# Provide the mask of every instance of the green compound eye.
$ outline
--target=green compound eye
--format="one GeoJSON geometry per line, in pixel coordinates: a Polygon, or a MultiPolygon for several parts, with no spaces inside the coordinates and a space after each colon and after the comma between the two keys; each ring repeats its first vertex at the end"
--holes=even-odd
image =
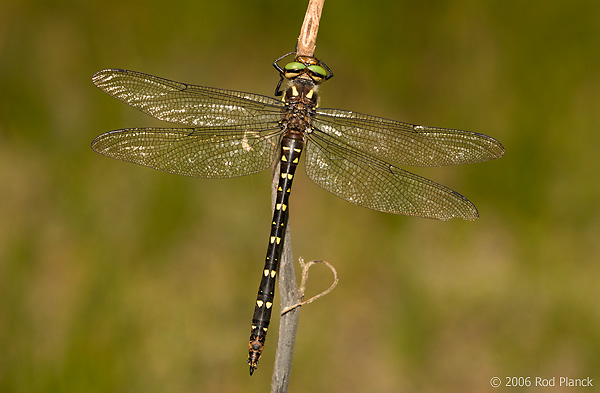
{"type": "Polygon", "coordinates": [[[323,78],[325,78],[326,77],[328,73],[327,72],[323,67],[316,65],[310,65],[308,68],[311,72],[313,74],[316,76],[323,78]]]}
{"type": "Polygon", "coordinates": [[[292,62],[287,64],[286,64],[284,68],[285,71],[293,72],[297,72],[301,71],[307,67],[302,63],[298,62],[292,62]]]}

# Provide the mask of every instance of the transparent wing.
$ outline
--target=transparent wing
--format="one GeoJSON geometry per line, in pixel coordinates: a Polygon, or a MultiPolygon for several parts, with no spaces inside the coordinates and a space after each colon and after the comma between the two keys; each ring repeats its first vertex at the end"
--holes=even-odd
{"type": "Polygon", "coordinates": [[[421,166],[440,166],[481,162],[501,157],[504,153],[504,148],[497,140],[485,135],[468,131],[421,126],[353,112],[335,109],[317,109],[313,124],[317,129],[335,139],[341,144],[347,145],[362,152],[384,160],[406,165],[421,166]]]}
{"type": "Polygon", "coordinates": [[[227,178],[252,174],[268,168],[271,164],[278,147],[281,130],[277,128],[259,131],[250,129],[245,130],[238,127],[212,127],[200,129],[192,128],[187,129],[175,128],[137,128],[112,131],[98,136],[92,143],[92,150],[109,157],[146,166],[163,171],[183,175],[205,178],[227,178]]]}
{"type": "Polygon", "coordinates": [[[324,133],[312,132],[309,137],[306,150],[306,172],[311,180],[334,195],[358,205],[383,212],[446,220],[457,216],[467,220],[474,220],[478,218],[478,212],[474,205],[461,195],[439,184],[401,169],[348,147],[341,146],[331,137],[324,133]]]}
{"type": "Polygon", "coordinates": [[[281,110],[283,103],[275,99],[261,95],[193,85],[181,83],[138,72],[118,69],[107,69],[94,74],[92,81],[96,86],[108,94],[160,120],[196,127],[205,126],[227,126],[260,124],[278,122],[281,118],[281,110]]]}

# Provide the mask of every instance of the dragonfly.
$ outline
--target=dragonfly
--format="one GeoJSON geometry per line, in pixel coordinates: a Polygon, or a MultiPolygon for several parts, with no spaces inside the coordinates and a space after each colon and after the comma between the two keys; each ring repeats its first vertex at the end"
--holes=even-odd
{"type": "Polygon", "coordinates": [[[91,149],[105,156],[171,173],[201,178],[229,178],[253,174],[267,169],[279,161],[279,173],[277,191],[266,256],[252,318],[247,361],[252,376],[263,351],[273,308],[276,278],[289,214],[289,196],[301,154],[305,152],[305,172],[313,182],[336,196],[360,206],[383,212],[442,220],[458,217],[467,220],[478,219],[478,210],[469,200],[451,189],[402,169],[396,165],[432,167],[482,162],[502,157],[505,150],[501,143],[491,137],[475,132],[417,125],[345,110],[320,108],[317,88],[334,75],[325,63],[313,56],[303,56],[291,51],[272,62],[280,78],[275,90],[275,98],[251,93],[186,84],[138,72],[120,69],[106,69],[95,74],[92,79],[94,84],[104,92],[157,119],[184,126],[180,127],[130,128],[111,131],[94,138],[91,149]],[[294,59],[281,67],[280,62],[290,55],[294,59]],[[289,85],[281,90],[284,79],[289,85]]]}

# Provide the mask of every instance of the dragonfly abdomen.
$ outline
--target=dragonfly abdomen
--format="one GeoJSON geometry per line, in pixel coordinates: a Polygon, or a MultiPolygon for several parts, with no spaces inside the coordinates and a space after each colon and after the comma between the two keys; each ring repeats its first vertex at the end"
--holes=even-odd
{"type": "Polygon", "coordinates": [[[252,321],[251,333],[249,343],[249,353],[248,362],[251,376],[258,363],[263,350],[270,321],[273,304],[277,273],[289,214],[288,206],[289,196],[294,176],[304,144],[302,134],[292,132],[282,138],[281,146],[280,173],[277,189],[277,194],[268,246],[267,254],[259,288],[252,321]]]}

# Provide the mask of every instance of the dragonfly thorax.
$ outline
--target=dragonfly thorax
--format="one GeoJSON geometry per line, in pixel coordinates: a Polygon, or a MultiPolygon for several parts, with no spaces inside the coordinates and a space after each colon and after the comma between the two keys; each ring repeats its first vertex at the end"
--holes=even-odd
{"type": "Polygon", "coordinates": [[[283,97],[283,101],[288,105],[292,105],[301,103],[313,108],[314,109],[317,105],[318,96],[317,91],[318,86],[313,83],[310,79],[298,78],[291,82],[289,87],[287,88],[283,97]]]}
{"type": "Polygon", "coordinates": [[[285,92],[283,99],[285,103],[284,112],[284,117],[280,123],[283,130],[303,132],[311,128],[312,121],[317,106],[318,96],[316,89],[318,87],[309,81],[300,82],[297,78],[285,92]]]}

